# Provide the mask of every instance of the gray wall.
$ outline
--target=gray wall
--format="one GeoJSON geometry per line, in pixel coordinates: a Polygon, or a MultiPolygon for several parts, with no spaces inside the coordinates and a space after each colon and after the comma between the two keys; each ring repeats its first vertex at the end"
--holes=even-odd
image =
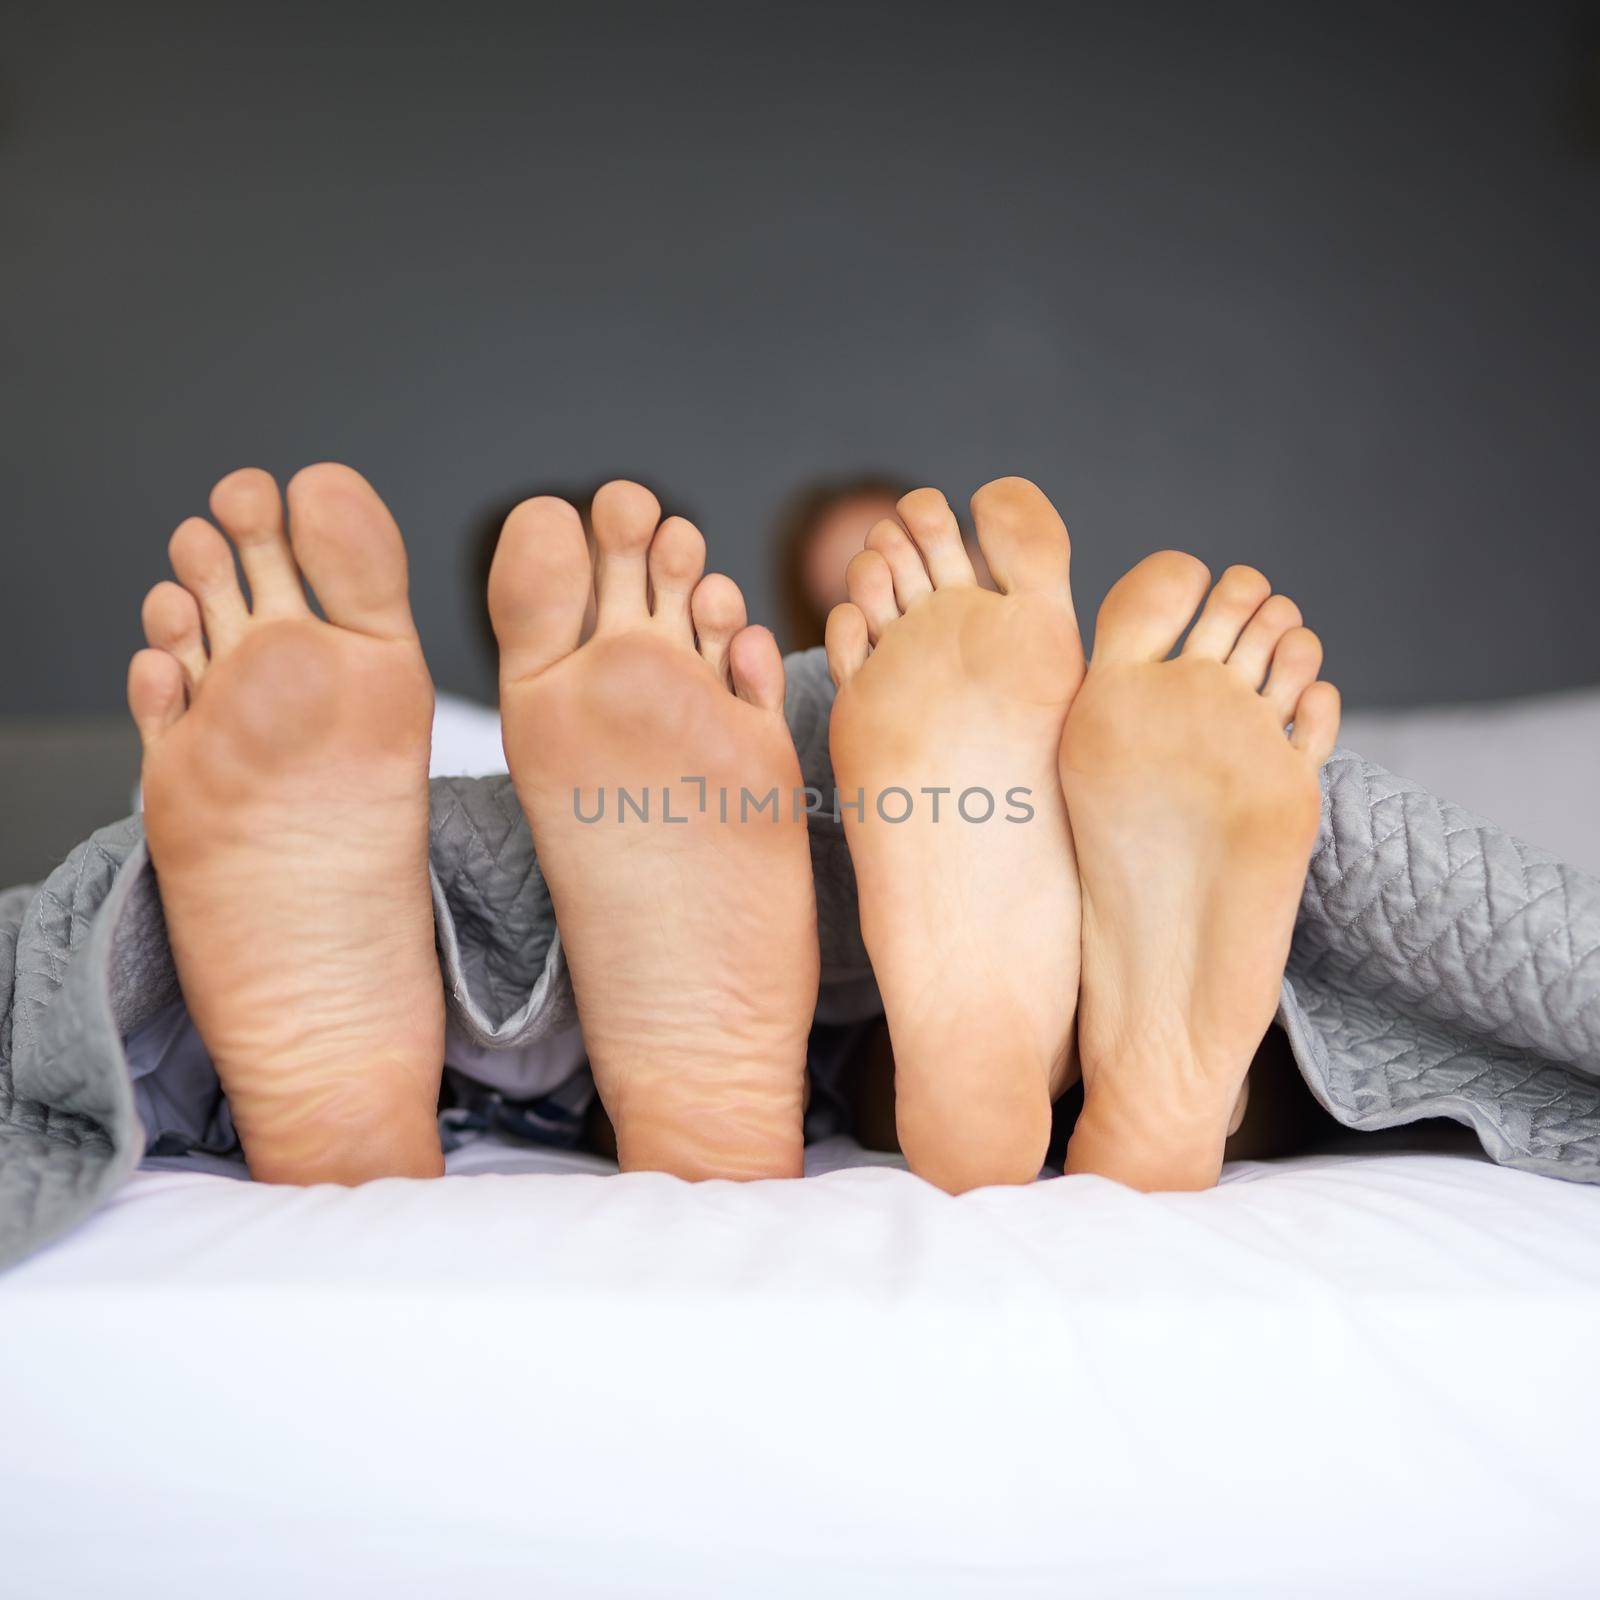
{"type": "Polygon", "coordinates": [[[766,529],[784,491],[810,474],[879,463],[964,496],[988,475],[1021,470],[1056,494],[1077,539],[1079,588],[1091,605],[1122,566],[1158,544],[1259,563],[1303,600],[1353,704],[1467,698],[1600,680],[1595,422],[1600,416],[1600,163],[1578,107],[1587,14],[1570,5],[648,6],[370,7],[361,23],[305,8],[12,5],[0,66],[4,398],[0,714],[115,710],[143,587],[162,574],[164,537],[227,468],[344,458],[372,476],[408,530],[424,639],[443,685],[487,692],[463,546],[476,516],[530,482],[627,471],[702,519],[719,561],[771,616],[766,529]]]}

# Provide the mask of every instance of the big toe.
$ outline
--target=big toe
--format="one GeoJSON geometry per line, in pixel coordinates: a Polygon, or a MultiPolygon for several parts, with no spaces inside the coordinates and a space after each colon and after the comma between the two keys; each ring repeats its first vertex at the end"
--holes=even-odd
{"type": "Polygon", "coordinates": [[[1024,589],[1059,595],[1070,603],[1070,542],[1064,523],[1051,502],[1035,484],[1021,477],[1006,477],[987,483],[974,494],[971,502],[980,549],[997,585],[1006,594],[1024,589]]]}
{"type": "Polygon", "coordinates": [[[409,605],[407,559],[401,533],[387,507],[364,477],[349,467],[327,462],[300,470],[287,487],[292,547],[298,562],[329,620],[338,626],[384,638],[415,638],[415,630],[409,605]]]}
{"type": "Polygon", "coordinates": [[[520,503],[508,516],[497,546],[489,578],[488,601],[491,619],[500,648],[502,681],[511,682],[534,676],[574,650],[579,642],[592,583],[591,565],[582,521],[574,507],[559,499],[543,495],[520,503]]]}
{"type": "Polygon", "coordinates": [[[1162,660],[1171,652],[1197,609],[1209,586],[1209,571],[1196,557],[1175,551],[1162,551],[1145,558],[1113,586],[1099,610],[1094,645],[1093,664],[1108,665],[1162,660]]]}

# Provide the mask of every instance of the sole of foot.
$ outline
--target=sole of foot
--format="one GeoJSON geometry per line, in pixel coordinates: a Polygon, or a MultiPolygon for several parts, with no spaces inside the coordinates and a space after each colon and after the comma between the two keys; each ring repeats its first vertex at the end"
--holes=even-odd
{"type": "Polygon", "coordinates": [[[444,1008],[428,875],[428,767],[433,691],[407,601],[407,563],[399,529],[371,487],[349,468],[328,464],[306,468],[287,485],[288,517],[274,479],[251,468],[224,477],[210,495],[216,524],[192,517],[175,531],[168,550],[177,581],[158,584],[143,603],[147,648],[132,659],[127,698],[141,737],[145,829],[185,1002],[218,1071],[252,1175],[263,1181],[356,1183],[383,1176],[435,1176],[443,1169],[435,1116],[443,1052],[444,1008]],[[305,594],[309,583],[327,620],[314,616],[305,594]]]}
{"type": "Polygon", "coordinates": [[[895,1108],[899,1141],[913,1171],[950,1192],[1036,1179],[1047,1152],[1053,1099],[1072,1081],[1080,912],[1073,844],[1056,769],[1063,725],[1085,667],[1070,591],[1068,536],[1053,506],[1031,482],[1011,477],[985,485],[971,501],[979,543],[999,592],[979,586],[952,509],[937,490],[919,489],[899,502],[897,519],[876,524],[848,571],[850,602],[833,610],[827,629],[828,663],[838,690],[830,733],[836,784],[857,881],[863,935],[885,1005],[895,1060],[895,1108]]]}
{"type": "Polygon", "coordinates": [[[1142,1190],[1197,1190],[1215,1184],[1253,1055],[1272,1021],[1320,815],[1319,769],[1332,752],[1339,722],[1339,693],[1318,677],[1323,649],[1293,604],[1250,567],[1231,567],[1206,597],[1210,574],[1193,556],[1166,551],[1146,559],[1113,587],[1100,612],[1092,662],[1065,726],[1059,768],[1078,852],[1083,899],[1083,945],[1079,1040],[1086,1104],[1068,1149],[1067,1171],[1101,1174],[1142,1190]]]}
{"type": "Polygon", "coordinates": [[[684,518],[662,519],[656,498],[636,483],[603,486],[593,502],[594,559],[575,509],[550,497],[523,502],[506,521],[490,578],[490,608],[501,651],[501,709],[508,762],[554,905],[597,1087],[615,1128],[622,1169],[659,1170],[687,1179],[800,1176],[806,1049],[819,973],[814,893],[798,762],[783,714],[784,676],[779,649],[768,630],[747,626],[743,596],[725,576],[703,576],[706,544],[684,518]],[[596,632],[579,644],[592,593],[596,632]]]}

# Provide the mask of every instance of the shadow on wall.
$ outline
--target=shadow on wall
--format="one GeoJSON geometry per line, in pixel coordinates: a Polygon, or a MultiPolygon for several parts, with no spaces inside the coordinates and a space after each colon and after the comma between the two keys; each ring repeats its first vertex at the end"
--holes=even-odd
{"type": "Polygon", "coordinates": [[[1568,125],[1580,146],[1591,160],[1600,161],[1600,4],[1589,8],[1579,21],[1570,90],[1566,101],[1568,125]]]}
{"type": "Polygon", "coordinates": [[[375,482],[406,531],[430,664],[441,684],[489,695],[479,586],[463,601],[464,543],[475,510],[531,477],[584,484],[612,465],[691,490],[714,556],[790,647],[815,641],[826,596],[779,608],[772,545],[775,492],[809,474],[904,463],[958,498],[995,474],[1020,470],[1054,491],[1077,541],[1084,611],[1137,555],[1176,540],[1216,567],[1247,559],[1312,602],[1354,706],[1553,689],[1600,673],[1583,608],[1600,572],[1585,424],[1595,411],[1600,38],[1595,7],[1550,0],[1507,6],[1260,5],[1022,8],[979,29],[956,3],[856,8],[833,30],[800,7],[639,8],[622,31],[599,9],[530,0],[476,30],[438,7],[390,7],[379,30],[331,7],[281,19],[268,51],[245,16],[216,6],[163,30],[150,7],[18,7],[0,69],[0,185],[16,239],[6,376],[28,400],[0,449],[0,488],[17,528],[0,597],[0,708],[14,715],[115,711],[158,541],[222,469],[347,459],[375,482]],[[889,113],[873,86],[903,79],[926,91],[889,113]],[[273,195],[275,228],[260,231],[261,194],[273,195]]]}
{"type": "MultiPolygon", "coordinates": [[[[897,502],[916,485],[908,479],[877,471],[817,480],[794,491],[780,515],[774,531],[773,553],[780,622],[776,632],[784,652],[809,649],[824,643],[827,616],[834,606],[847,599],[846,575],[851,559],[864,548],[865,539],[877,521],[897,518],[897,502]]],[[[987,564],[973,534],[963,527],[963,538],[979,584],[994,587],[987,564]]]]}
{"type": "Polygon", "coordinates": [[[815,480],[793,491],[781,510],[773,532],[772,552],[780,617],[775,632],[785,653],[822,645],[828,611],[846,598],[845,573],[852,557],[863,549],[866,535],[877,520],[894,516],[896,501],[913,486],[906,480],[877,470],[815,480]]]}

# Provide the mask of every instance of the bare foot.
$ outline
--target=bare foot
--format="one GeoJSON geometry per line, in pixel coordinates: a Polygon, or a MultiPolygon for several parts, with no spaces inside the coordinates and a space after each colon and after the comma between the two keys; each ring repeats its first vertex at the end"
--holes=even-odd
{"type": "Polygon", "coordinates": [[[553,900],[599,1093],[615,1126],[620,1166],[698,1179],[800,1176],[806,1043],[817,993],[819,958],[807,828],[795,800],[802,778],[783,714],[784,668],[771,633],[747,625],[742,595],[724,576],[702,577],[706,547],[697,529],[679,517],[662,522],[656,498],[637,484],[618,482],[604,486],[594,500],[595,570],[574,508],[550,497],[523,502],[506,522],[490,580],[490,607],[501,648],[501,707],[508,760],[553,900]],[[591,585],[597,598],[596,635],[578,646],[591,585]]]}
{"type": "Polygon", "coordinates": [[[1001,593],[978,587],[954,517],[942,494],[921,488],[899,502],[900,521],[881,521],[848,571],[852,603],[835,608],[828,625],[828,661],[839,691],[830,726],[835,778],[857,879],[863,935],[883,997],[894,1049],[896,1114],[900,1142],[913,1171],[951,1191],[1035,1179],[1047,1152],[1053,1099],[1071,1082],[1073,1021],[1078,987],[1079,899],[1072,840],[1056,771],[1063,722],[1083,675],[1083,654],[1071,599],[1067,532],[1045,496],[1028,481],[1010,477],[979,489],[972,502],[980,545],[1001,593]]]}
{"type": "Polygon", "coordinates": [[[1209,573],[1189,555],[1164,551],[1139,564],[1112,589],[1099,614],[1093,659],[1067,722],[1061,748],[1061,776],[1077,847],[1083,895],[1083,960],[1079,1037],[1086,1104],[1068,1149],[1067,1171],[1099,1173],[1144,1190],[1205,1188],[1215,1184],[1250,1062],[1274,1015],[1320,811],[1318,771],[1333,749],[1339,718],[1339,694],[1317,676],[1323,649],[1295,606],[1249,567],[1231,567],[1218,582],[1177,658],[1167,659],[1206,592],[1209,573]]]}
{"type": "Polygon", "coordinates": [[[436,1119],[445,1017],[428,876],[428,763],[433,691],[408,607],[406,553],[391,515],[365,481],[345,466],[307,467],[288,484],[289,536],[276,483],[253,468],[233,473],[215,486],[210,507],[238,552],[252,591],[248,610],[228,543],[212,524],[193,517],[176,529],[169,551],[179,582],[158,584],[143,605],[147,648],[130,665],[129,703],[143,743],[145,828],[185,1001],[222,1081],[252,1174],[261,1181],[354,1183],[386,1175],[434,1176],[443,1170],[436,1119]],[[301,578],[310,583],[328,619],[312,616],[301,578]]]}

